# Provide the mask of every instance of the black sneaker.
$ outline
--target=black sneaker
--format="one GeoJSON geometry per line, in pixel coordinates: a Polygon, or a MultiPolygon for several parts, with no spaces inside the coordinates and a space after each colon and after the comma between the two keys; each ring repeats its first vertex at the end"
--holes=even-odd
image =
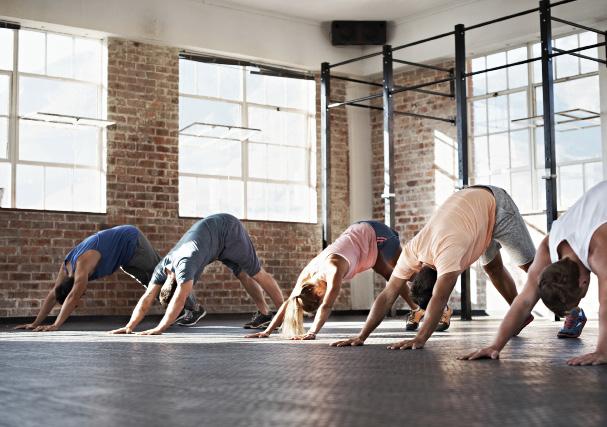
{"type": "Polygon", "coordinates": [[[246,329],[265,329],[270,323],[273,317],[274,313],[270,312],[267,316],[258,311],[253,314],[253,315],[251,320],[242,326],[246,329]]]}
{"type": "Polygon", "coordinates": [[[177,323],[178,325],[183,326],[189,326],[187,327],[195,326],[198,322],[201,319],[207,314],[205,309],[201,306],[199,306],[198,310],[185,310],[186,312],[184,316],[177,323]]]}

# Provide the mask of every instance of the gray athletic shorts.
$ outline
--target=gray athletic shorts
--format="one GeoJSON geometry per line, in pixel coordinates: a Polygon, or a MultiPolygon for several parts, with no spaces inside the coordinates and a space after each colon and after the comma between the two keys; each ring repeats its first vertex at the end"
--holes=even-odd
{"type": "Polygon", "coordinates": [[[477,185],[471,187],[479,187],[486,188],[492,192],[496,201],[496,218],[491,243],[481,258],[482,265],[486,265],[492,261],[498,253],[501,247],[505,248],[513,262],[518,266],[526,265],[534,259],[535,253],[535,248],[527,227],[515,203],[506,191],[498,187],[486,185],[477,185]]]}
{"type": "Polygon", "coordinates": [[[228,230],[225,239],[225,246],[219,255],[218,260],[228,267],[232,272],[236,277],[243,271],[251,277],[256,275],[261,269],[261,265],[253,244],[249,235],[241,222],[237,220],[227,223],[228,230]]]}

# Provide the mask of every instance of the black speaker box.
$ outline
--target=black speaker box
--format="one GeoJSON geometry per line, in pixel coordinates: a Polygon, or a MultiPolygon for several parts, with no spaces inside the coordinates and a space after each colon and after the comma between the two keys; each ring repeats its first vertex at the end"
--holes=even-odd
{"type": "Polygon", "coordinates": [[[331,26],[331,41],[333,46],[354,45],[382,45],[386,43],[386,31],[387,25],[386,21],[332,21],[331,26]]]}

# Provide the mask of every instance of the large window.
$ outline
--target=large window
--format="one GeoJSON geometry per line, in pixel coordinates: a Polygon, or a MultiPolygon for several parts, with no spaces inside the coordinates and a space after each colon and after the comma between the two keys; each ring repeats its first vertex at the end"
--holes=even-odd
{"type": "Polygon", "coordinates": [[[179,176],[179,209],[182,216],[200,217],[219,212],[229,212],[243,219],[316,222],[316,176],[315,85],[313,80],[287,78],[264,75],[252,67],[212,64],[182,59],[180,63],[180,101],[179,176]],[[234,126],[257,130],[247,132],[247,138],[231,137],[226,128],[212,125],[234,126]],[[197,135],[187,130],[197,126],[205,131],[197,135]]]}
{"type": "Polygon", "coordinates": [[[4,189],[1,207],[70,211],[105,212],[105,130],[97,125],[85,126],[86,120],[76,123],[76,118],[104,119],[105,115],[104,56],[104,43],[100,40],[40,31],[0,29],[0,187],[4,189]]]}
{"type": "MultiPolygon", "coordinates": [[[[502,187],[510,192],[522,213],[542,212],[545,208],[543,125],[541,117],[542,111],[541,63],[537,61],[529,64],[516,66],[475,76],[471,82],[471,107],[474,180],[478,183],[489,183],[502,187]]],[[[596,62],[569,55],[554,58],[557,180],[559,210],[565,210],[578,199],[581,193],[603,179],[602,151],[600,121],[593,113],[600,113],[598,66],[596,62]]],[[[538,43],[471,59],[471,69],[475,71],[540,56],[540,47],[538,43]]],[[[595,33],[581,33],[555,39],[555,46],[564,50],[597,43],[595,33]]],[[[597,57],[597,48],[582,52],[586,56],[597,57]]]]}

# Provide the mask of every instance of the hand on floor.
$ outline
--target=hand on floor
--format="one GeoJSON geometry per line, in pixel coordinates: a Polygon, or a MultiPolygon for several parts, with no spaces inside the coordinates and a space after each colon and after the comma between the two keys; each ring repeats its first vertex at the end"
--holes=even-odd
{"type": "Polygon", "coordinates": [[[27,330],[31,330],[36,328],[38,326],[34,323],[30,323],[28,324],[23,324],[15,326],[14,329],[17,330],[22,329],[27,330]]]}
{"type": "Polygon", "coordinates": [[[499,351],[492,347],[488,347],[481,349],[465,355],[457,357],[458,360],[466,360],[491,359],[495,359],[493,360],[499,359],[499,351]]]}
{"type": "Polygon", "coordinates": [[[406,340],[394,343],[387,347],[387,349],[395,350],[396,349],[404,350],[409,349],[421,349],[425,346],[423,345],[426,343],[416,339],[411,339],[413,340],[406,340]]]}
{"type": "Polygon", "coordinates": [[[129,327],[123,327],[121,328],[109,331],[108,333],[111,334],[132,334],[133,332],[133,330],[129,327]]]}
{"type": "Polygon", "coordinates": [[[161,335],[162,333],[163,332],[159,330],[154,328],[155,329],[151,329],[137,333],[137,335],[161,335]]]}
{"type": "Polygon", "coordinates": [[[39,326],[32,330],[35,332],[48,332],[57,331],[59,328],[53,324],[49,325],[45,325],[39,326]]]}
{"type": "Polygon", "coordinates": [[[251,334],[245,336],[245,338],[268,338],[270,335],[270,333],[263,331],[264,332],[259,332],[251,334]]]}
{"type": "Polygon", "coordinates": [[[349,339],[337,341],[333,343],[331,343],[331,346],[339,347],[354,346],[361,346],[364,344],[364,340],[363,340],[357,336],[349,339]]]}
{"type": "Polygon", "coordinates": [[[598,352],[589,353],[582,356],[576,357],[569,360],[567,362],[568,365],[573,366],[598,365],[607,363],[607,354],[596,351],[598,352]]]}
{"type": "Polygon", "coordinates": [[[315,340],[316,336],[316,334],[312,333],[307,333],[303,335],[294,336],[289,339],[291,340],[315,340]]]}

